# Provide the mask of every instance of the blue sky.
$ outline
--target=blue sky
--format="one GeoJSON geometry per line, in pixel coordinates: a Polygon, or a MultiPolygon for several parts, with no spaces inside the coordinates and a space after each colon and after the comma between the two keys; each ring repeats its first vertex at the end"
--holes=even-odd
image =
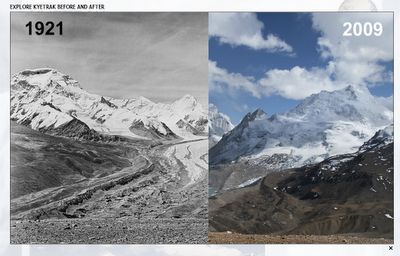
{"type": "Polygon", "coordinates": [[[210,85],[209,102],[214,104],[222,112],[229,116],[234,124],[238,124],[245,114],[257,108],[261,108],[270,115],[283,112],[295,106],[303,99],[311,94],[325,89],[330,90],[340,89],[347,84],[355,84],[367,86],[374,95],[387,97],[393,95],[393,88],[391,74],[393,67],[393,53],[390,49],[378,56],[373,57],[357,50],[365,46],[372,51],[392,47],[390,28],[390,17],[350,15],[352,19],[362,20],[381,21],[385,26],[385,33],[382,38],[363,40],[348,38],[340,38],[338,33],[342,30],[341,20],[349,20],[349,15],[331,13],[327,14],[287,13],[225,14],[215,13],[209,15],[209,61],[213,63],[213,68],[209,68],[209,81],[210,85]],[[355,65],[361,72],[349,72],[355,65]],[[279,87],[284,84],[293,83],[287,88],[279,87]],[[348,46],[343,46],[344,40],[348,40],[348,46]],[[347,54],[355,52],[354,56],[350,58],[347,54]],[[273,35],[274,40],[269,40],[269,35],[273,35]],[[327,40],[331,44],[324,44],[327,40]],[[214,77],[213,71],[218,75],[214,77]],[[386,45],[382,45],[385,39],[386,45]],[[312,85],[308,86],[309,80],[312,85]]]}

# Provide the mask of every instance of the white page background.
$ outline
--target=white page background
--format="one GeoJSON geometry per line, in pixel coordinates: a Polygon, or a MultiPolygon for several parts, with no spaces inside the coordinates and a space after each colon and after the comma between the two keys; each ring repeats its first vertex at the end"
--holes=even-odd
{"type": "MultiPolygon", "coordinates": [[[[0,114],[1,121],[0,132],[0,244],[0,256],[5,255],[30,256],[39,246],[19,245],[9,245],[9,196],[10,186],[9,172],[10,168],[9,117],[9,110],[10,44],[10,30],[10,23],[9,3],[18,4],[30,3],[47,4],[68,3],[105,4],[105,11],[196,11],[252,11],[256,12],[281,11],[304,11],[308,12],[317,11],[337,11],[343,0],[281,0],[277,1],[269,0],[159,0],[133,1],[88,1],[84,0],[78,1],[37,1],[3,0],[0,4],[0,114]]],[[[394,251],[389,251],[389,245],[266,245],[266,255],[279,256],[361,256],[389,256],[400,255],[399,242],[395,241],[394,251]]],[[[400,99],[399,80],[399,49],[400,43],[399,32],[400,16],[400,0],[373,0],[379,11],[395,11],[394,42],[395,49],[394,54],[394,77],[395,157],[394,161],[395,175],[395,185],[400,181],[398,149],[400,132],[398,123],[399,107],[397,100],[400,99]]],[[[82,248],[86,255],[92,254],[102,256],[118,256],[108,250],[109,246],[63,246],[64,251],[75,248],[71,256],[77,254],[76,248],[82,248]]],[[[395,237],[400,237],[399,222],[399,196],[400,189],[398,184],[395,188],[395,208],[394,212],[395,226],[395,237]]],[[[255,252],[261,245],[255,246],[230,246],[229,248],[237,247],[243,256],[248,255],[253,247],[255,252]]],[[[133,253],[132,246],[116,246],[120,250],[130,250],[131,255],[151,255],[151,249],[157,248],[150,245],[147,252],[142,254],[133,253]]],[[[47,254],[56,253],[57,246],[40,246],[41,250],[46,250],[47,254]]],[[[211,250],[206,256],[214,256],[211,250]]],[[[196,246],[190,246],[194,251],[196,246]]],[[[220,254],[217,256],[226,256],[220,254]]]]}

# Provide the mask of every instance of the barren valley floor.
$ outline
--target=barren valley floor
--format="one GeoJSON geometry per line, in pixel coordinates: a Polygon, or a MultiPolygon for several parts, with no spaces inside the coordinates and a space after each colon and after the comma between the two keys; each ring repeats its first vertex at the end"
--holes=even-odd
{"type": "Polygon", "coordinates": [[[181,141],[171,141],[167,144],[133,140],[109,143],[76,141],[66,138],[50,136],[16,124],[12,122],[11,169],[12,192],[11,205],[11,243],[203,243],[207,241],[207,140],[181,141]]]}
{"type": "Polygon", "coordinates": [[[232,233],[222,232],[210,232],[209,235],[208,242],[214,244],[393,244],[394,240],[382,238],[368,238],[360,236],[357,236],[357,234],[345,235],[271,235],[249,234],[232,233]]]}

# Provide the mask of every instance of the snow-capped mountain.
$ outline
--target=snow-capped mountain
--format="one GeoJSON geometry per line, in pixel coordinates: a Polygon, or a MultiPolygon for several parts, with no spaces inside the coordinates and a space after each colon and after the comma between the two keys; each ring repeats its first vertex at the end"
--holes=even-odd
{"type": "Polygon", "coordinates": [[[372,149],[377,149],[394,142],[394,125],[392,124],[380,130],[375,133],[375,135],[361,146],[359,151],[366,151],[372,149]]]}
{"type": "Polygon", "coordinates": [[[315,163],[334,155],[348,153],[357,151],[362,144],[373,136],[375,132],[393,123],[393,111],[387,102],[370,94],[369,89],[359,86],[349,86],[344,89],[330,92],[324,91],[311,95],[294,108],[285,113],[268,116],[260,109],[246,115],[239,125],[225,135],[210,151],[210,161],[212,165],[240,160],[256,162],[260,164],[264,164],[270,168],[283,168],[296,167],[311,163],[315,163]]]}
{"type": "Polygon", "coordinates": [[[41,68],[43,69],[26,70],[13,75],[11,81],[11,119],[28,126],[36,130],[45,131],[60,129],[71,123],[83,124],[90,129],[102,134],[127,136],[138,138],[147,138],[168,139],[177,138],[190,139],[206,135],[207,123],[207,112],[193,96],[187,95],[176,101],[169,104],[161,103],[155,103],[143,97],[132,99],[116,99],[90,93],[81,88],[78,82],[70,77],[50,68],[41,68]]]}
{"type": "Polygon", "coordinates": [[[209,146],[210,148],[214,146],[222,137],[224,134],[228,132],[234,128],[234,126],[231,122],[229,117],[226,115],[218,111],[218,109],[214,104],[210,103],[209,106],[208,116],[209,120],[208,124],[209,136],[209,146]]]}

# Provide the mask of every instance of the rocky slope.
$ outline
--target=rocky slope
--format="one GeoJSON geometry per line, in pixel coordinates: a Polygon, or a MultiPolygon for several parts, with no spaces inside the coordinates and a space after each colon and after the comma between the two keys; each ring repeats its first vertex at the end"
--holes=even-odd
{"type": "Polygon", "coordinates": [[[389,126],[379,131],[354,153],[334,156],[318,163],[284,171],[271,173],[258,180],[214,196],[209,201],[210,218],[209,222],[211,231],[232,231],[240,233],[249,233],[283,235],[320,235],[347,234],[358,237],[368,237],[393,239],[394,221],[393,216],[393,183],[394,179],[393,168],[393,126],[389,126]]]}

